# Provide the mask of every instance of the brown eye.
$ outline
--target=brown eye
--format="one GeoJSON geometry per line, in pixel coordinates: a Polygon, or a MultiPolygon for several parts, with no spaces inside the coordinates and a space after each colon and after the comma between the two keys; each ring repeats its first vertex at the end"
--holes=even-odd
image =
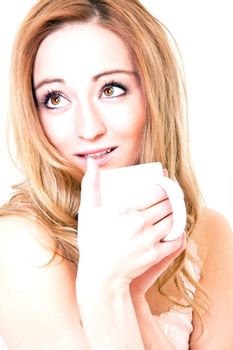
{"type": "Polygon", "coordinates": [[[124,85],[121,83],[117,82],[113,81],[115,82],[110,82],[105,84],[102,88],[100,97],[104,99],[112,99],[117,98],[121,96],[126,95],[128,91],[128,88],[124,85]]]}
{"type": "Polygon", "coordinates": [[[50,100],[52,105],[55,106],[59,105],[59,104],[61,101],[61,96],[57,95],[56,95],[52,97],[51,98],[50,100]]]}
{"type": "Polygon", "coordinates": [[[56,91],[51,91],[53,92],[49,92],[45,97],[43,104],[49,109],[60,109],[68,106],[71,102],[68,98],[64,97],[61,93],[56,91]]]}
{"type": "Polygon", "coordinates": [[[103,92],[104,92],[105,95],[108,96],[108,97],[113,95],[114,93],[114,88],[112,87],[106,87],[103,92]]]}

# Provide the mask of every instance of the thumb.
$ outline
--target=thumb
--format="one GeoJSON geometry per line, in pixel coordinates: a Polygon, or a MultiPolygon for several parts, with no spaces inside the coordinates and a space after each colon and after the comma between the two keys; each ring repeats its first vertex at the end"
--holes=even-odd
{"type": "Polygon", "coordinates": [[[89,157],[88,156],[87,161],[86,172],[82,180],[81,189],[81,196],[80,209],[87,208],[93,208],[99,206],[99,167],[97,163],[93,158],[89,157]]]}

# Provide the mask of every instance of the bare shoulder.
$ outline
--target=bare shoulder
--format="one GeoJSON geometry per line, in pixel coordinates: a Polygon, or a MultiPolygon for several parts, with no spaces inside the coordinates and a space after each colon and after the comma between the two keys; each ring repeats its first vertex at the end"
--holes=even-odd
{"type": "Polygon", "coordinates": [[[47,229],[32,219],[16,216],[8,216],[0,219],[0,275],[2,279],[6,277],[9,282],[14,284],[15,278],[18,275],[27,279],[24,283],[31,283],[36,275],[40,275],[42,280],[48,278],[49,275],[52,280],[61,274],[62,278],[74,280],[76,273],[76,266],[58,255],[54,255],[55,249],[55,243],[52,239],[47,229]]]}
{"type": "MultiPolygon", "coordinates": [[[[233,233],[230,225],[223,215],[211,209],[206,209],[198,225],[196,234],[198,247],[198,251],[201,261],[202,261],[203,273],[202,283],[208,291],[209,293],[214,295],[216,291],[220,294],[225,292],[223,288],[230,284],[233,289],[233,261],[232,257],[233,247],[233,233]]],[[[232,299],[232,307],[233,305],[233,296],[232,299]]]]}
{"type": "Polygon", "coordinates": [[[33,263],[44,264],[51,258],[53,253],[52,250],[53,243],[48,233],[42,226],[38,224],[34,221],[23,217],[15,216],[11,216],[7,217],[2,217],[0,220],[0,258],[3,263],[3,260],[7,261],[14,256],[19,258],[26,259],[33,263]]]}
{"type": "MultiPolygon", "coordinates": [[[[233,261],[232,257],[233,247],[233,234],[230,225],[224,216],[212,210],[206,210],[198,224],[196,233],[199,255],[202,262],[202,275],[200,283],[209,297],[208,313],[203,318],[204,333],[197,342],[196,340],[200,334],[200,329],[198,317],[194,314],[193,324],[194,330],[191,338],[194,342],[190,349],[195,350],[209,349],[213,350],[224,349],[228,350],[232,349],[233,341],[233,336],[231,328],[231,323],[233,312],[233,261]],[[217,334],[217,337],[213,337],[213,334],[217,334]]],[[[199,290],[196,294],[198,299],[203,297],[199,290]]]]}
{"type": "Polygon", "coordinates": [[[46,244],[48,233],[43,227],[32,220],[19,217],[0,218],[0,278],[1,282],[0,295],[0,332],[3,336],[10,349],[31,349],[31,343],[35,350],[44,348],[55,349],[77,349],[82,348],[83,338],[75,292],[76,267],[68,261],[59,257],[52,259],[53,251],[46,244]]]}
{"type": "Polygon", "coordinates": [[[196,240],[199,248],[199,252],[201,259],[204,263],[214,257],[218,259],[224,259],[226,252],[233,252],[233,234],[232,229],[229,223],[223,215],[216,211],[211,209],[205,209],[197,225],[196,232],[196,240]]]}

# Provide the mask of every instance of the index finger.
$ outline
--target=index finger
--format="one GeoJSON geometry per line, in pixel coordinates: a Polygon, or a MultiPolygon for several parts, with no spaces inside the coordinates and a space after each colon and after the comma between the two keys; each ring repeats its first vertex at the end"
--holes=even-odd
{"type": "Polygon", "coordinates": [[[99,167],[97,163],[93,158],[89,157],[87,159],[87,165],[85,174],[82,180],[81,187],[81,197],[80,206],[79,210],[85,208],[93,208],[99,206],[99,201],[100,203],[99,196],[99,167]]]}

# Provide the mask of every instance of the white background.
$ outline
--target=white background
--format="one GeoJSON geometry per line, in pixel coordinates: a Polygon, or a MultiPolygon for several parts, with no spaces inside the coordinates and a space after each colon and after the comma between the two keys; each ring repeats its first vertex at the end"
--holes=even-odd
{"type": "MultiPolygon", "coordinates": [[[[231,4],[231,0],[204,0],[189,1],[185,0],[143,0],[142,3],[159,19],[169,28],[176,40],[181,50],[185,69],[188,93],[189,107],[190,136],[191,150],[195,169],[207,206],[215,209],[224,214],[233,226],[233,129],[232,125],[233,113],[233,26],[231,4]]],[[[0,179],[0,202],[5,199],[12,183],[16,181],[20,176],[12,164],[7,153],[5,138],[5,127],[8,98],[8,81],[10,54],[13,38],[19,24],[35,0],[10,0],[5,2],[0,14],[0,95],[1,99],[0,138],[0,160],[1,164],[0,179]]]]}

